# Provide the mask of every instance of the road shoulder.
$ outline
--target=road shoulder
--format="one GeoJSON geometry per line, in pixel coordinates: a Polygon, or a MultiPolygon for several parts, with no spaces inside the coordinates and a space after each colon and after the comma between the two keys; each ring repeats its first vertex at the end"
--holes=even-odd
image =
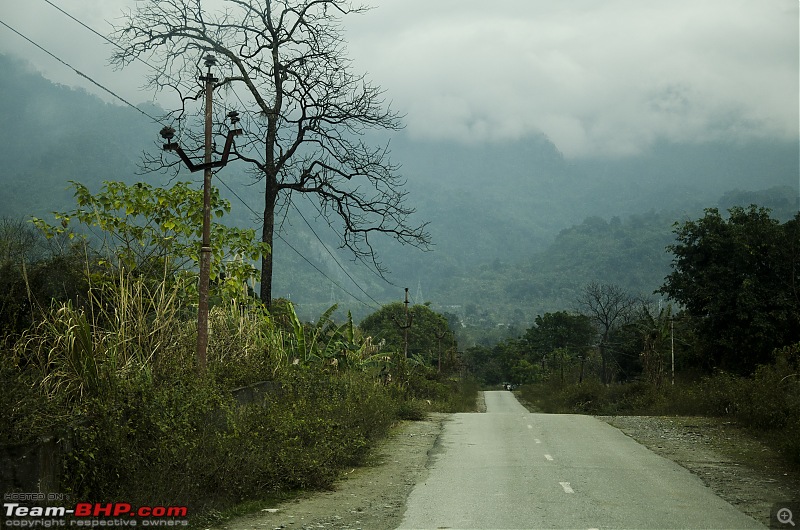
{"type": "Polygon", "coordinates": [[[677,463],[699,477],[712,491],[744,513],[768,527],[770,510],[774,503],[793,500],[800,488],[800,479],[796,471],[788,469],[777,454],[744,430],[730,422],[717,418],[694,417],[604,416],[597,416],[624,433],[657,454],[677,463]]]}
{"type": "Polygon", "coordinates": [[[365,466],[354,469],[345,474],[332,491],[312,492],[279,505],[267,507],[258,513],[230,520],[219,524],[217,528],[229,530],[262,529],[307,529],[314,528],[337,529],[395,529],[403,519],[406,499],[416,483],[426,475],[429,459],[448,414],[431,414],[427,420],[400,423],[388,437],[375,448],[365,466]]]}

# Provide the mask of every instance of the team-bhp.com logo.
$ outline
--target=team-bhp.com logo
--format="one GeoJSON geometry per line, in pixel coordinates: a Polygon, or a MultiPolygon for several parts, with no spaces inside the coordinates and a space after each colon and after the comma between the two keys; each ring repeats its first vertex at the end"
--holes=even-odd
{"type": "Polygon", "coordinates": [[[4,526],[24,528],[63,526],[90,527],[155,526],[188,526],[188,510],[186,506],[148,506],[134,507],[128,503],[93,503],[79,502],[72,507],[62,506],[47,506],[29,505],[18,502],[3,502],[4,526]]]}

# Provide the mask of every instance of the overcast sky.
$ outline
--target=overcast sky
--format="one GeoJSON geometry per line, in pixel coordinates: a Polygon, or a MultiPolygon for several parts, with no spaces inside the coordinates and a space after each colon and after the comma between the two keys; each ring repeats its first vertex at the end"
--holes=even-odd
{"type": "MultiPolygon", "coordinates": [[[[406,114],[406,133],[416,139],[446,139],[467,142],[499,142],[544,132],[567,157],[624,156],[640,153],[658,139],[690,143],[722,138],[730,139],[767,138],[797,140],[799,116],[798,28],[800,17],[798,0],[464,0],[373,0],[374,11],[347,20],[349,48],[356,68],[384,87],[395,109],[406,114]]],[[[154,95],[136,90],[143,83],[143,67],[132,67],[120,74],[106,65],[112,47],[41,0],[4,0],[0,18],[76,67],[136,104],[153,99],[154,95]]],[[[52,80],[98,92],[75,74],[0,25],[0,51],[25,57],[52,80]]],[[[50,0],[105,35],[127,0],[50,0]]]]}

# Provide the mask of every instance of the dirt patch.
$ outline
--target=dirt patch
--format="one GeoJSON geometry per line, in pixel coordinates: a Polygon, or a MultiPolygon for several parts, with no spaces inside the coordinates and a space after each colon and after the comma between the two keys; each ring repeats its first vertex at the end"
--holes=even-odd
{"type": "Polygon", "coordinates": [[[357,468],[345,474],[332,491],[312,493],[276,506],[265,507],[261,512],[221,523],[217,528],[233,530],[258,529],[287,529],[294,530],[323,529],[351,530],[362,529],[390,530],[400,525],[405,509],[405,501],[416,483],[425,476],[429,462],[429,453],[433,453],[444,422],[449,415],[443,414],[431,414],[428,420],[402,423],[374,450],[366,466],[357,468]]]}
{"type": "Polygon", "coordinates": [[[778,502],[797,501],[800,493],[800,475],[785,464],[778,454],[741,428],[730,422],[715,418],[687,417],[597,416],[659,455],[674,461],[698,476],[718,495],[754,519],[769,527],[771,506],[778,502]]]}

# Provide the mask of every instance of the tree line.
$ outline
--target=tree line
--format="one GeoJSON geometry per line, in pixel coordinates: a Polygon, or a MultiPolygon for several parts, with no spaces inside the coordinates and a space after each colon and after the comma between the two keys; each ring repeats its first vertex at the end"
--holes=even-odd
{"type": "Polygon", "coordinates": [[[707,209],[700,219],[674,224],[675,243],[667,247],[672,255],[671,271],[654,295],[667,295],[668,302],[655,301],[652,296],[635,295],[616,284],[593,282],[585,285],[575,299],[573,311],[561,311],[537,315],[532,326],[519,337],[503,341],[493,346],[473,346],[465,352],[466,363],[487,385],[506,381],[526,383],[555,378],[577,382],[590,374],[604,383],[643,379],[662,385],[673,359],[678,372],[700,374],[721,370],[740,375],[751,375],[759,366],[772,362],[775,349],[800,342],[800,214],[783,223],[771,217],[769,209],[752,205],[748,207],[733,206],[724,214],[715,208],[707,209]]]}

